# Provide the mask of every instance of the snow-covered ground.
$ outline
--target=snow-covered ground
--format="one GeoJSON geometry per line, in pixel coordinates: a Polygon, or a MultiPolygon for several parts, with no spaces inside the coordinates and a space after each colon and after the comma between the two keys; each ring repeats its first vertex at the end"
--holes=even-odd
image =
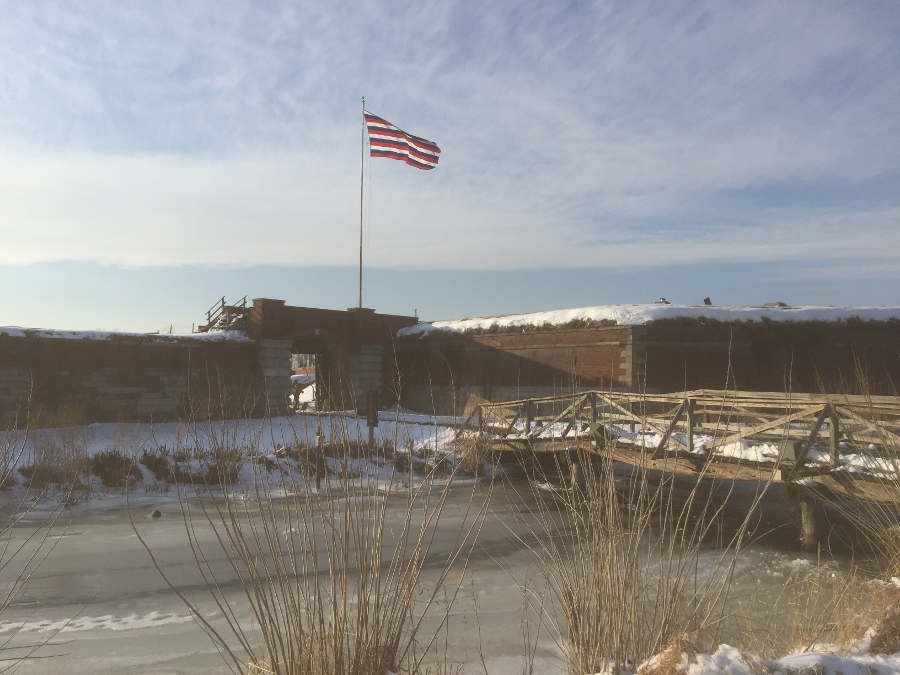
{"type": "MultiPolygon", "coordinates": [[[[804,675],[892,675],[900,672],[900,654],[886,655],[869,653],[867,646],[870,639],[866,638],[849,650],[841,649],[832,645],[817,645],[809,651],[792,654],[779,659],[764,659],[722,643],[712,653],[682,654],[681,659],[676,661],[676,673],[687,675],[804,675]]],[[[651,668],[661,660],[657,658],[641,666],[651,672],[651,668]]],[[[667,674],[672,671],[661,670],[660,675],[667,674]]]]}
{"type": "MultiPolygon", "coordinates": [[[[34,662],[36,672],[83,673],[173,672],[175,666],[199,673],[219,672],[222,663],[193,620],[153,573],[134,573],[148,568],[124,514],[122,491],[105,491],[93,481],[96,498],[81,502],[54,555],[40,568],[21,603],[0,629],[0,639],[17,632],[23,642],[60,631],[58,640],[78,639],[55,650],[71,657],[34,662]]],[[[96,424],[69,430],[51,429],[1,436],[0,441],[23,442],[26,449],[19,463],[27,463],[36,443],[77,439],[89,457],[112,450],[138,456],[142,450],[211,448],[226,444],[247,453],[236,486],[251,493],[262,477],[272,477],[266,486],[270,495],[286,485],[315,489],[289,451],[301,445],[314,445],[319,431],[328,443],[357,443],[368,439],[366,421],[349,412],[329,415],[295,415],[275,419],[237,420],[199,424],[96,424]]],[[[449,631],[451,649],[468,671],[499,675],[523,673],[521,623],[523,580],[534,560],[524,541],[509,534],[534,506],[519,494],[500,495],[498,507],[479,535],[487,553],[472,562],[470,585],[452,616],[449,631]]],[[[403,470],[394,467],[398,457],[364,453],[347,461],[331,455],[325,459],[329,472],[320,495],[327,498],[330,483],[352,476],[387,492],[423,485],[422,469],[443,459],[451,467],[456,461],[451,442],[456,430],[448,424],[463,422],[456,418],[438,419],[391,409],[380,414],[375,440],[398,447],[405,456],[403,470]]],[[[679,672],[696,675],[794,675],[811,672],[823,675],[883,675],[900,672],[900,655],[870,654],[871,634],[847,648],[824,645],[776,659],[763,659],[724,644],[679,657],[679,672]]],[[[176,494],[163,492],[146,466],[141,468],[145,480],[128,495],[133,514],[161,509],[162,519],[141,518],[137,523],[171,571],[189,568],[176,494]]],[[[734,594],[743,597],[767,583],[775,593],[788,575],[813,571],[816,559],[757,547],[743,553],[734,572],[734,594]]],[[[545,633],[539,640],[532,675],[564,675],[566,669],[557,644],[545,633]]],[[[701,570],[719,564],[719,552],[711,548],[701,560],[701,570]]],[[[767,444],[757,444],[753,452],[764,461],[773,452],[767,444]]],[[[636,429],[631,440],[651,445],[655,438],[636,429]]],[[[454,484],[472,486],[475,479],[454,477],[454,484]]],[[[461,490],[456,498],[462,512],[465,496],[461,490]]],[[[449,482],[442,478],[433,485],[441,490],[449,482]]],[[[742,446],[732,451],[744,457],[742,446]]]]}
{"type": "Polygon", "coordinates": [[[425,335],[435,331],[455,332],[531,326],[559,326],[574,321],[612,321],[619,325],[641,325],[654,320],[677,318],[702,318],[719,321],[759,321],[763,319],[774,321],[841,321],[853,318],[882,321],[900,318],[900,307],[853,307],[809,306],[776,308],[766,307],[654,304],[609,305],[519,314],[421,323],[399,330],[398,336],[425,335]]]}
{"type": "MultiPolygon", "coordinates": [[[[394,410],[381,411],[378,426],[374,429],[375,449],[364,448],[370,434],[365,420],[354,413],[302,414],[266,419],[232,420],[199,423],[131,424],[122,423],[94,424],[78,427],[0,433],[0,449],[7,448],[5,455],[14,470],[10,476],[17,485],[7,488],[7,493],[17,497],[26,488],[28,469],[42,453],[62,453],[85,466],[100,454],[114,452],[137,460],[141,479],[129,487],[129,500],[141,502],[143,494],[167,493],[177,471],[185,483],[191,475],[197,483],[205,473],[227,465],[234,473],[231,488],[251,493],[260,488],[270,494],[286,489],[327,493],[336,482],[349,479],[364,487],[387,491],[414,488],[442,489],[448,485],[460,459],[452,450],[455,429],[441,424],[457,419],[440,420],[394,410]],[[326,474],[316,488],[315,448],[320,434],[324,448],[326,474]],[[171,475],[161,478],[158,464],[154,470],[153,457],[162,457],[171,475]],[[216,464],[215,453],[224,450],[233,454],[221,464],[216,464]]],[[[80,509],[113,508],[124,500],[124,489],[104,486],[98,472],[81,471],[82,488],[77,494],[80,509]]],[[[471,484],[473,478],[455,475],[453,485],[471,484]]]]}

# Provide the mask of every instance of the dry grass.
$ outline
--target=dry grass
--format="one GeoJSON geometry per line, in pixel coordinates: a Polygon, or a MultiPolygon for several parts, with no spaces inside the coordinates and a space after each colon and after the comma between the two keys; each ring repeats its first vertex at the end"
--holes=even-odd
{"type": "Polygon", "coordinates": [[[580,457],[584,478],[583,488],[556,493],[553,499],[541,498],[539,559],[562,615],[555,625],[571,673],[618,672],[661,652],[679,635],[714,630],[726,594],[734,549],[728,549],[718,570],[702,579],[692,578],[701,543],[713,518],[691,520],[687,514],[696,495],[689,495],[686,504],[675,504],[671,489],[652,489],[645,476],[638,476],[624,496],[617,489],[610,461],[580,457]]]}
{"type": "MultiPolygon", "coordinates": [[[[35,494],[20,493],[18,497],[9,496],[0,509],[0,568],[10,580],[0,587],[0,657],[0,673],[16,671],[25,661],[40,655],[40,650],[52,642],[57,633],[46,634],[31,643],[20,644],[16,641],[18,629],[6,630],[12,604],[18,599],[37,570],[59,541],[50,538],[60,514],[62,504],[72,493],[72,484],[63,483],[57,486],[63,497],[56,507],[48,510],[25,528],[23,522],[44,494],[44,489],[35,494]]],[[[14,424],[6,429],[0,429],[0,484],[7,485],[15,484],[12,474],[26,456],[32,431],[28,427],[20,429],[14,424]]],[[[59,434],[59,440],[66,445],[61,454],[45,436],[44,455],[37,455],[47,461],[53,456],[78,451],[79,436],[67,430],[59,434]]],[[[64,475],[72,476],[74,472],[64,475]]]]}
{"type": "Polygon", "coordinates": [[[644,664],[638,670],[638,675],[678,675],[679,671],[684,672],[684,663],[690,663],[698,653],[708,650],[708,645],[698,643],[697,639],[680,633],[665,648],[664,650],[644,664]]]}
{"type": "MultiPolygon", "coordinates": [[[[312,489],[307,476],[296,480],[261,463],[253,463],[254,485],[249,495],[224,485],[220,496],[179,486],[185,532],[208,590],[208,598],[224,618],[224,624],[212,624],[199,604],[170,583],[236,673],[256,672],[283,675],[384,675],[388,672],[422,673],[459,588],[474,539],[483,520],[489,497],[472,489],[465,510],[451,533],[449,549],[438,531],[449,490],[440,490],[433,473],[426,475],[420,485],[397,490],[396,481],[387,495],[373,478],[346,471],[328,480],[323,496],[312,489]],[[228,561],[228,572],[216,571],[206,561],[224,553],[228,561]],[[240,621],[236,607],[245,608],[252,615],[252,628],[240,621]],[[202,543],[199,530],[213,531],[214,550],[202,543]],[[423,633],[423,623],[437,614],[439,626],[423,633]],[[437,542],[444,542],[439,553],[433,550],[437,542]]],[[[339,454],[338,438],[353,440],[349,428],[338,429],[338,417],[331,421],[333,454],[339,454]]],[[[360,452],[357,444],[346,442],[344,460],[360,452]]]]}
{"type": "Polygon", "coordinates": [[[549,492],[538,488],[552,480],[538,468],[529,498],[539,504],[534,522],[535,560],[542,570],[553,599],[545,607],[549,624],[566,659],[569,674],[625,671],[668,649],[671,657],[688,635],[716,642],[726,625],[731,605],[730,588],[734,566],[751,530],[750,519],[761,497],[761,490],[749,506],[745,520],[723,535],[722,514],[734,485],[720,485],[717,493],[696,481],[693,485],[675,481],[673,477],[637,467],[627,476],[616,476],[612,462],[602,453],[572,449],[568,457],[557,455],[557,476],[571,476],[571,486],[549,492]],[[720,546],[712,556],[706,541],[720,539],[720,546]],[[704,552],[707,569],[698,573],[700,554],[704,552]]]}
{"type": "Polygon", "coordinates": [[[90,467],[90,460],[87,453],[87,447],[89,440],[87,428],[82,426],[71,426],[52,429],[41,429],[31,432],[29,464],[20,468],[20,473],[28,479],[27,486],[41,490],[54,486],[59,486],[72,492],[85,487],[81,480],[90,467]]]}

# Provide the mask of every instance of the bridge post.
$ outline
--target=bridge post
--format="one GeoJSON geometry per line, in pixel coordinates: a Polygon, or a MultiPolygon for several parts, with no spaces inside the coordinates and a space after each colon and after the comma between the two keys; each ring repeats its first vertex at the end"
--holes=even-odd
{"type": "Polygon", "coordinates": [[[587,485],[584,469],[581,464],[581,458],[578,448],[568,448],[568,462],[570,473],[570,484],[571,488],[574,493],[585,493],[587,485]]]}
{"type": "Polygon", "coordinates": [[[784,493],[788,500],[799,504],[801,544],[804,550],[815,551],[819,545],[819,529],[817,525],[816,511],[817,501],[815,492],[804,485],[795,480],[800,477],[792,471],[794,479],[783,483],[784,493]]]}
{"type": "Polygon", "coordinates": [[[316,434],[315,467],[316,489],[320,491],[322,480],[326,473],[325,453],[324,442],[325,438],[320,424],[317,429],[316,434]]]}
{"type": "Polygon", "coordinates": [[[840,420],[833,405],[829,405],[829,412],[830,440],[830,462],[833,467],[837,467],[839,463],[840,420]]]}
{"type": "Polygon", "coordinates": [[[694,401],[690,399],[685,399],[685,409],[687,432],[687,451],[692,454],[694,450],[694,428],[695,422],[694,405],[694,401]]]}
{"type": "Polygon", "coordinates": [[[815,550],[819,544],[815,512],[816,504],[815,500],[808,498],[800,502],[801,520],[801,541],[802,545],[805,550],[815,550]]]}

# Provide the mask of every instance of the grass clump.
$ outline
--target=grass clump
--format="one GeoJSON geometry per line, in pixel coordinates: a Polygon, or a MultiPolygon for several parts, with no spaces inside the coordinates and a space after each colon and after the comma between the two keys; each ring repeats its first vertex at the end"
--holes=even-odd
{"type": "Polygon", "coordinates": [[[547,612],[571,674],[630,671],[653,656],[664,656],[649,672],[667,672],[667,665],[682,646],[705,640],[715,644],[727,626],[728,596],[733,571],[749,528],[747,519],[726,536],[711,568],[705,561],[703,574],[697,574],[698,564],[721,524],[721,513],[730,488],[713,500],[699,484],[677,486],[672,480],[661,480],[642,467],[634,467],[624,476],[618,475],[611,457],[584,448],[572,449],[558,459],[556,474],[572,478],[568,489],[546,490],[552,481],[539,465],[529,498],[537,503],[534,525],[534,559],[546,580],[552,602],[538,609],[547,612]]]}
{"type": "Polygon", "coordinates": [[[174,482],[171,467],[164,447],[158,447],[154,449],[143,448],[138,462],[152,472],[156,480],[160,482],[174,482]]]}
{"type": "Polygon", "coordinates": [[[157,481],[175,484],[180,483],[212,486],[233,485],[239,478],[242,465],[248,454],[245,449],[225,446],[218,446],[209,451],[196,446],[186,446],[170,449],[163,445],[155,448],[143,448],[138,461],[152,472],[157,481]]]}
{"type": "MultiPolygon", "coordinates": [[[[327,485],[328,497],[320,497],[301,473],[275,472],[266,462],[250,462],[253,488],[238,489],[224,482],[221,492],[205,493],[203,499],[187,499],[201,494],[197,485],[178,484],[186,536],[207,586],[208,598],[220,611],[225,623],[210,624],[195,594],[189,599],[172,582],[168,583],[219,648],[234,673],[270,673],[274,675],[384,675],[389,672],[424,673],[426,659],[435,658],[435,645],[462,581],[475,536],[485,514],[489,497],[472,488],[467,505],[455,514],[448,544],[433,552],[438,530],[449,490],[433,490],[433,473],[424,476],[421,486],[383,484],[373,474],[339,471],[327,485]],[[225,573],[205,562],[224,554],[230,562],[225,573]],[[234,606],[250,607],[252,628],[237,617],[234,606]],[[213,533],[200,537],[201,530],[213,533]]],[[[365,449],[362,443],[340,443],[334,430],[343,420],[331,419],[332,436],[328,452],[346,464],[365,449]]],[[[279,453],[305,459],[309,455],[297,440],[279,453]]],[[[226,465],[237,457],[229,454],[218,459],[226,465]]],[[[251,443],[249,457],[260,456],[251,443]]],[[[152,556],[152,547],[140,539],[152,556]]]]}
{"type": "Polygon", "coordinates": [[[58,429],[43,429],[33,432],[31,439],[31,463],[19,468],[19,472],[27,479],[26,486],[31,488],[44,489],[53,486],[63,487],[69,489],[86,489],[82,479],[89,470],[90,462],[87,452],[88,437],[84,427],[65,427],[58,429]]]}
{"type": "Polygon", "coordinates": [[[95,454],[90,459],[90,472],[99,478],[104,486],[112,488],[128,487],[134,483],[142,481],[142,474],[132,459],[127,457],[117,450],[110,450],[95,454]]]}

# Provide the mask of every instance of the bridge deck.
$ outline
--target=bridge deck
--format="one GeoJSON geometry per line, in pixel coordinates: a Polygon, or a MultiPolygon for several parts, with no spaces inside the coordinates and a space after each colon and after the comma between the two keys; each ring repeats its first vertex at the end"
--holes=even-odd
{"type": "Polygon", "coordinates": [[[578,450],[646,468],[710,479],[786,482],[794,492],[824,500],[859,499],[874,502],[900,504],[900,400],[890,397],[697,390],[665,395],[648,395],[595,391],[546,398],[482,404],[476,408],[457,434],[458,441],[492,451],[515,451],[521,453],[561,452],[578,450]]]}

